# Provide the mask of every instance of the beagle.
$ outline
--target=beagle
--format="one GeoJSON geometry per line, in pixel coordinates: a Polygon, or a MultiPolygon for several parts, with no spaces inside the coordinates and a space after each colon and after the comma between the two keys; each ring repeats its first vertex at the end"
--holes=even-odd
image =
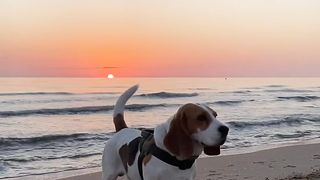
{"type": "Polygon", "coordinates": [[[165,180],[172,179],[191,180],[195,178],[195,161],[203,151],[208,155],[220,155],[220,147],[226,140],[229,128],[221,122],[217,120],[217,113],[206,105],[195,104],[189,103],[181,106],[175,114],[165,122],[155,127],[154,131],[150,130],[143,130],[128,128],[124,119],[124,114],[125,105],[128,100],[138,89],[138,84],[127,90],[120,96],[115,105],[113,119],[116,131],[115,135],[107,141],[104,150],[102,160],[102,180],[116,180],[118,176],[126,175],[129,180],[165,180]]]}

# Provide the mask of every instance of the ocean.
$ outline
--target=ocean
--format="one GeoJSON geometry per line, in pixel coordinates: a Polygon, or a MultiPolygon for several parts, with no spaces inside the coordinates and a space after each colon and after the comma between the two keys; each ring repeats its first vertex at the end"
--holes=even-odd
{"type": "Polygon", "coordinates": [[[179,106],[189,102],[206,104],[217,111],[219,120],[225,122],[230,128],[228,139],[223,147],[222,154],[232,154],[243,153],[285,145],[293,143],[302,144],[320,140],[320,78],[117,78],[113,79],[95,78],[0,78],[0,179],[15,177],[23,178],[32,175],[46,174],[90,168],[100,167],[103,148],[105,143],[114,133],[112,118],[113,105],[121,93],[132,85],[139,84],[140,88],[133,98],[129,100],[125,113],[125,118],[128,125],[134,128],[152,128],[165,121],[176,112],[179,106]]]}

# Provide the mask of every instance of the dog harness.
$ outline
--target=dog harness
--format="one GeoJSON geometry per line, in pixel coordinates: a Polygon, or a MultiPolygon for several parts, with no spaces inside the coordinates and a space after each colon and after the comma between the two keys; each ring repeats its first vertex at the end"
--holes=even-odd
{"type": "Polygon", "coordinates": [[[142,130],[141,135],[142,136],[139,145],[140,154],[138,158],[138,168],[141,179],[144,180],[143,175],[143,170],[142,165],[144,157],[148,155],[152,155],[164,162],[173,166],[175,166],[182,170],[185,170],[191,168],[194,163],[196,158],[192,159],[183,160],[179,160],[174,156],[171,155],[167,152],[161,149],[156,146],[153,133],[155,132],[151,129],[142,130]]]}

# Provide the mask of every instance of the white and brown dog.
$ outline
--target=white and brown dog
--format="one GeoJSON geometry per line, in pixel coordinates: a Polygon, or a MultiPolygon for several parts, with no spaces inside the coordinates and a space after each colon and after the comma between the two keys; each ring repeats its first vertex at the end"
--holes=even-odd
{"type": "Polygon", "coordinates": [[[126,174],[129,180],[166,180],[173,179],[190,180],[195,178],[195,166],[194,162],[203,151],[208,155],[216,155],[220,154],[220,147],[226,140],[229,128],[216,119],[217,113],[207,106],[198,104],[186,104],[179,108],[176,114],[164,123],[156,126],[153,133],[143,133],[144,131],[136,129],[128,128],[125,122],[123,114],[127,100],[137,91],[138,85],[132,87],[122,94],[117,101],[114,110],[114,120],[115,128],[117,133],[109,140],[106,143],[103,154],[102,167],[103,171],[102,180],[115,180],[119,176],[126,174]]]}

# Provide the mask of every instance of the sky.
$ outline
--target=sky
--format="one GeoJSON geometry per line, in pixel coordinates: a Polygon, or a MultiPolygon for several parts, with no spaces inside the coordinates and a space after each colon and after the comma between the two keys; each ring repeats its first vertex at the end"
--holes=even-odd
{"type": "Polygon", "coordinates": [[[46,0],[0,0],[0,77],[103,77],[112,72],[117,77],[299,77],[320,77],[320,1],[315,0],[167,0],[46,0]]]}

